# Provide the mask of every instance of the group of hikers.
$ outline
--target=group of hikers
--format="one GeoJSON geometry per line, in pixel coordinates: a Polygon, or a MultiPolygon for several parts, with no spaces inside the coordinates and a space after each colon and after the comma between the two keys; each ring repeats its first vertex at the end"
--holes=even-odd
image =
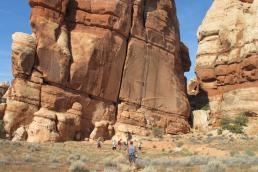
{"type": "MultiPolygon", "coordinates": [[[[122,139],[119,139],[117,142],[114,138],[112,141],[112,150],[114,151],[118,149],[119,150],[123,150],[121,149],[127,150],[129,160],[130,164],[135,163],[136,159],[136,146],[135,146],[133,141],[131,139],[127,139],[127,141],[123,141],[122,139]]],[[[101,149],[101,138],[100,138],[98,139],[97,140],[97,148],[101,149]]],[[[142,143],[140,140],[137,145],[138,150],[141,151],[142,149],[142,143]]]]}

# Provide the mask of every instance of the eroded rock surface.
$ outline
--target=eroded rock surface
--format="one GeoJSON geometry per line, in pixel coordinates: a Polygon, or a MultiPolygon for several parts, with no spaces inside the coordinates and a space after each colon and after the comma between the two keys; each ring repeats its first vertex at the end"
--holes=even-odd
{"type": "Polygon", "coordinates": [[[128,43],[128,47],[120,93],[119,97],[122,102],[118,107],[118,114],[116,128],[124,128],[118,125],[129,124],[128,131],[134,133],[138,132],[134,126],[138,126],[151,129],[154,125],[161,128],[167,133],[173,134],[180,133],[186,133],[189,128],[187,120],[189,113],[189,104],[186,95],[186,85],[183,72],[189,70],[190,62],[188,54],[188,50],[180,41],[178,23],[176,16],[175,5],[173,1],[150,1],[134,1],[132,22],[131,37],[132,37],[128,43]]]}
{"type": "Polygon", "coordinates": [[[196,68],[196,72],[202,88],[206,93],[210,103],[211,113],[218,117],[221,114],[228,114],[237,113],[245,111],[252,111],[257,112],[257,101],[254,95],[256,95],[258,82],[258,24],[257,20],[258,10],[258,0],[226,0],[228,1],[215,0],[212,6],[209,10],[202,24],[199,28],[198,35],[199,44],[198,51],[196,68]]]}
{"type": "Polygon", "coordinates": [[[158,126],[168,133],[172,134],[188,132],[189,126],[187,119],[189,115],[189,105],[186,95],[186,86],[184,72],[189,70],[190,64],[187,47],[180,42],[178,21],[177,21],[174,1],[160,0],[65,0],[46,1],[42,0],[29,0],[32,9],[30,21],[32,29],[32,35],[17,33],[13,34],[13,53],[12,57],[13,65],[13,74],[15,78],[12,82],[4,117],[5,128],[10,137],[19,127],[24,126],[28,135],[28,141],[34,142],[55,141],[63,141],[81,137],[94,138],[100,137],[109,138],[120,128],[124,125],[134,128],[141,127],[143,131],[135,133],[143,135],[154,126],[158,126]]]}

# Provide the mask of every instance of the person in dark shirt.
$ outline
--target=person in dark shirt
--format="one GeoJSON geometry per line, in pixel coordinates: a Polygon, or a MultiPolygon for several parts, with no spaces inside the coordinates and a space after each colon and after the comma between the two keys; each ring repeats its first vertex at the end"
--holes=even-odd
{"type": "Polygon", "coordinates": [[[134,165],[136,158],[136,149],[134,145],[133,146],[133,141],[130,141],[130,143],[128,147],[128,153],[130,165],[133,163],[134,165]]]}

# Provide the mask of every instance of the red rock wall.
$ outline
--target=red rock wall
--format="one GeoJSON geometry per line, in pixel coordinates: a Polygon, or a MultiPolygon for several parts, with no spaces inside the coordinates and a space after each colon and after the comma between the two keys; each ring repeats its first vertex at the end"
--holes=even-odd
{"type": "Polygon", "coordinates": [[[197,76],[201,83],[202,89],[207,92],[210,103],[211,110],[214,115],[235,114],[245,111],[251,111],[258,112],[257,106],[258,102],[254,95],[256,95],[258,90],[257,88],[258,72],[257,68],[258,64],[258,37],[257,14],[258,0],[253,0],[249,1],[231,0],[223,1],[215,0],[198,31],[199,48],[198,49],[196,69],[197,76]]]}
{"type": "Polygon", "coordinates": [[[29,0],[32,10],[30,19],[33,35],[18,33],[13,35],[13,74],[15,78],[13,82],[4,117],[6,130],[10,135],[15,135],[15,130],[23,125],[28,126],[28,141],[59,141],[81,137],[89,137],[96,138],[103,130],[103,137],[110,138],[115,132],[119,133],[119,126],[130,124],[133,128],[139,126],[148,132],[155,124],[171,134],[188,132],[189,128],[187,120],[189,113],[189,105],[186,96],[186,87],[184,72],[189,70],[190,64],[187,48],[180,41],[178,23],[176,16],[175,5],[173,1],[159,0],[143,0],[139,1],[129,0],[57,0],[53,1],[39,0],[29,0]],[[127,110],[132,111],[131,120],[123,115],[127,110]],[[142,108],[139,114],[135,112],[142,108]]]}

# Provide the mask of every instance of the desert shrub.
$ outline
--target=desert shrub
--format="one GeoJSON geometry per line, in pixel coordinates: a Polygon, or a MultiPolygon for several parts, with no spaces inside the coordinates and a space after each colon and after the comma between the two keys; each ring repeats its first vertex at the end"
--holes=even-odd
{"type": "Polygon", "coordinates": [[[223,117],[220,122],[220,125],[222,129],[226,129],[228,125],[229,125],[234,122],[233,121],[231,118],[227,117],[223,117]]]}
{"type": "Polygon", "coordinates": [[[111,157],[110,159],[106,159],[104,163],[105,168],[106,167],[117,168],[117,162],[113,161],[111,157]]]}
{"type": "Polygon", "coordinates": [[[56,155],[54,156],[50,156],[49,160],[51,161],[49,162],[55,163],[59,163],[59,160],[57,156],[56,155]]]}
{"type": "Polygon", "coordinates": [[[73,154],[72,154],[67,157],[67,162],[70,164],[75,161],[81,160],[79,159],[81,158],[80,154],[75,154],[77,153],[73,154]]]}
{"type": "Polygon", "coordinates": [[[162,138],[164,133],[163,129],[158,127],[153,127],[152,129],[152,133],[154,137],[158,138],[162,138]]]}
{"type": "Polygon", "coordinates": [[[103,162],[104,164],[104,172],[111,172],[115,171],[126,172],[130,172],[130,169],[128,165],[129,165],[127,160],[126,160],[125,156],[121,155],[119,155],[119,156],[115,158],[113,157],[109,157],[105,158],[103,162]]]}
{"type": "Polygon", "coordinates": [[[217,134],[220,135],[221,135],[223,131],[222,128],[218,128],[220,129],[217,129],[217,134]]]}
{"type": "Polygon", "coordinates": [[[217,160],[212,160],[211,162],[210,160],[206,166],[204,166],[203,171],[204,172],[225,172],[226,168],[224,164],[221,162],[217,160]]]}
{"type": "Polygon", "coordinates": [[[33,156],[30,154],[25,154],[24,158],[25,162],[33,162],[33,156]]]}
{"type": "Polygon", "coordinates": [[[182,147],[184,144],[184,142],[180,141],[181,142],[177,142],[176,145],[178,147],[182,147]]]}
{"type": "Polygon", "coordinates": [[[180,153],[181,153],[182,156],[192,156],[194,154],[192,152],[185,148],[183,148],[180,153]]]}
{"type": "Polygon", "coordinates": [[[152,165],[150,165],[148,166],[142,170],[140,171],[143,172],[155,172],[158,170],[152,165]]]}
{"type": "Polygon", "coordinates": [[[39,144],[35,143],[31,143],[28,145],[28,149],[32,152],[40,151],[40,147],[39,144]]]}
{"type": "Polygon", "coordinates": [[[137,158],[136,161],[135,166],[137,170],[144,169],[148,162],[147,160],[142,160],[144,159],[137,158]]]}
{"type": "Polygon", "coordinates": [[[245,154],[249,156],[255,156],[255,153],[251,150],[249,149],[245,151],[245,154]]]}
{"type": "Polygon", "coordinates": [[[230,156],[232,157],[240,154],[239,153],[239,152],[235,150],[231,151],[230,152],[230,156]]]}
{"type": "Polygon", "coordinates": [[[243,127],[241,125],[235,124],[229,124],[226,129],[233,133],[239,133],[237,134],[243,133],[243,127]]]}
{"type": "Polygon", "coordinates": [[[68,155],[66,162],[67,161],[69,165],[70,163],[69,171],[74,172],[86,172],[90,171],[86,168],[86,164],[85,163],[89,161],[89,158],[88,158],[84,156],[79,155],[81,154],[75,153],[73,155],[72,153],[69,157],[68,155]]]}
{"type": "Polygon", "coordinates": [[[89,172],[89,171],[86,167],[85,163],[80,160],[76,160],[78,161],[73,161],[70,166],[69,169],[69,171],[74,172],[89,172]]]}
{"type": "Polygon", "coordinates": [[[195,156],[191,156],[183,159],[189,159],[189,161],[190,161],[192,165],[198,165],[207,164],[211,159],[211,157],[198,155],[193,155],[195,156]]]}
{"type": "Polygon", "coordinates": [[[242,126],[247,126],[248,120],[248,119],[245,113],[242,113],[240,114],[235,118],[234,123],[239,125],[242,126]]]}
{"type": "Polygon", "coordinates": [[[0,162],[0,167],[10,164],[11,163],[3,159],[1,159],[0,162]]]}
{"type": "Polygon", "coordinates": [[[232,119],[228,117],[223,117],[220,122],[220,124],[221,128],[218,130],[218,134],[221,134],[223,130],[228,130],[233,133],[243,133],[243,128],[244,130],[243,126],[247,126],[248,119],[246,115],[244,114],[246,113],[242,113],[240,114],[236,117],[233,119],[232,119]]]}

